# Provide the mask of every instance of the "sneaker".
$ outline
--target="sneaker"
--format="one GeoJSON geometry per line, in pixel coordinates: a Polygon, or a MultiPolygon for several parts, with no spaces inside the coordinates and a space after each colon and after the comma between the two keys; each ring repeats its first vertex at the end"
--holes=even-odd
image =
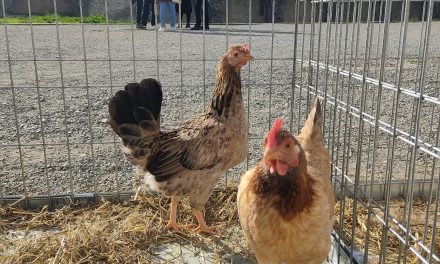
{"type": "Polygon", "coordinates": [[[158,31],[163,32],[167,31],[166,30],[165,28],[161,27],[160,27],[158,31]]]}
{"type": "Polygon", "coordinates": [[[145,26],[140,23],[136,23],[136,28],[139,29],[146,29],[146,26],[145,26]]]}
{"type": "Polygon", "coordinates": [[[171,31],[175,31],[175,27],[171,27],[170,30],[171,31]]]}

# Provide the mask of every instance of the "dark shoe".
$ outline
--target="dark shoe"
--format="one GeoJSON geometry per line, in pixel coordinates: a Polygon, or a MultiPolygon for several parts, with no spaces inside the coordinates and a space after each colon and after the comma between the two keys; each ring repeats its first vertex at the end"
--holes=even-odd
{"type": "Polygon", "coordinates": [[[136,23],[136,28],[139,29],[146,29],[146,26],[139,23],[136,23]]]}
{"type": "Polygon", "coordinates": [[[190,28],[190,24],[186,24],[186,27],[184,28],[190,28]]]}
{"type": "Polygon", "coordinates": [[[192,30],[202,30],[203,29],[201,25],[196,25],[192,28],[190,29],[192,30]]]}

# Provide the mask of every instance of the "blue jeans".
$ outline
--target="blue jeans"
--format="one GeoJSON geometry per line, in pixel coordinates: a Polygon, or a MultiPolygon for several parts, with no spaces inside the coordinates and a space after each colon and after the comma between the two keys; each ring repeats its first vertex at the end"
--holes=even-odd
{"type": "Polygon", "coordinates": [[[164,28],[165,28],[166,15],[167,10],[169,11],[170,15],[170,19],[171,27],[173,27],[174,28],[176,24],[176,20],[175,3],[171,1],[160,1],[160,19],[161,27],[164,28]]]}

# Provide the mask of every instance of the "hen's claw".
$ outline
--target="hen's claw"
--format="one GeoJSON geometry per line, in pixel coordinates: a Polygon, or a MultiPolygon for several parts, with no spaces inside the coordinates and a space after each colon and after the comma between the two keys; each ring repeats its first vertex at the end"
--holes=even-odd
{"type": "Polygon", "coordinates": [[[182,234],[184,233],[180,229],[185,227],[177,225],[177,223],[170,220],[165,227],[167,229],[171,231],[176,232],[182,234]]]}
{"type": "Polygon", "coordinates": [[[216,230],[218,226],[213,226],[209,227],[207,226],[202,213],[199,209],[194,209],[193,207],[193,211],[196,217],[199,224],[198,227],[193,230],[194,231],[202,233],[207,233],[215,235],[219,235],[219,234],[216,230]]]}
{"type": "Polygon", "coordinates": [[[219,233],[217,231],[218,226],[213,226],[207,227],[209,226],[203,226],[199,225],[197,228],[193,229],[193,231],[202,233],[206,233],[214,235],[219,235],[219,233]]]}

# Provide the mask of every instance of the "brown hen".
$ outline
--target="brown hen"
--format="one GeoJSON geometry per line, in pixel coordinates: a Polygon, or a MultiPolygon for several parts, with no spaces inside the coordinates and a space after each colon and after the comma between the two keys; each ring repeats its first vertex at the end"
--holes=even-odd
{"type": "Polygon", "coordinates": [[[212,192],[218,180],[225,171],[245,160],[248,150],[247,146],[248,138],[241,87],[240,70],[252,58],[247,44],[231,46],[226,53],[220,60],[217,66],[216,87],[211,103],[206,112],[188,119],[175,130],[161,131],[160,124],[160,116],[162,97],[162,91],[160,83],[153,79],[146,79],[138,83],[129,83],[124,90],[118,91],[109,103],[109,123],[117,135],[122,139],[123,151],[127,159],[140,170],[146,173],[147,182],[151,188],[171,197],[170,219],[166,227],[179,232],[181,228],[176,222],[177,203],[182,196],[189,196],[189,201],[199,225],[195,230],[203,232],[214,233],[216,227],[208,227],[201,212],[212,192]]]}
{"type": "Polygon", "coordinates": [[[295,137],[289,132],[282,129],[283,119],[277,120],[265,139],[264,144],[264,152],[262,161],[242,176],[238,191],[237,198],[239,217],[245,236],[255,253],[258,262],[266,264],[275,263],[322,263],[325,259],[329,252],[331,243],[331,232],[333,224],[334,197],[331,184],[330,158],[325,148],[321,128],[321,110],[319,101],[316,99],[306,122],[299,135],[295,137]]]}

